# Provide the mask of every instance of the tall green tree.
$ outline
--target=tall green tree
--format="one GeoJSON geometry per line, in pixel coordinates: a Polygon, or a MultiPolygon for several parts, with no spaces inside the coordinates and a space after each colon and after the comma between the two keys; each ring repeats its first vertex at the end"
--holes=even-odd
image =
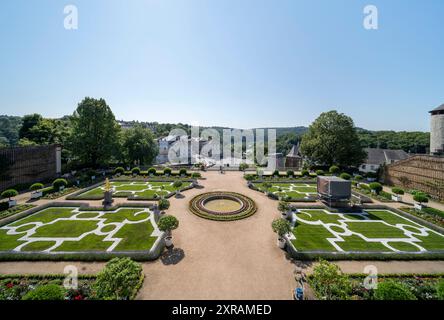
{"type": "Polygon", "coordinates": [[[153,134],[150,129],[145,128],[140,125],[137,125],[132,128],[122,131],[122,149],[125,159],[127,163],[132,163],[136,162],[142,165],[151,165],[158,153],[158,146],[153,134]]]}
{"type": "Polygon", "coordinates": [[[81,164],[94,167],[98,167],[99,165],[108,163],[110,161],[118,143],[118,137],[120,128],[115,119],[113,112],[104,99],[96,99],[87,97],[79,103],[76,110],[71,118],[71,133],[68,144],[70,150],[75,157],[77,157],[81,164]]]}
{"type": "Polygon", "coordinates": [[[19,131],[19,138],[21,139],[25,139],[32,140],[32,136],[31,129],[35,126],[39,124],[43,119],[43,117],[39,114],[32,114],[28,115],[25,115],[22,119],[22,125],[19,131]]]}
{"type": "Polygon", "coordinates": [[[308,132],[303,136],[301,144],[301,152],[308,157],[311,162],[317,164],[330,166],[335,164],[342,166],[358,166],[365,160],[366,154],[361,145],[353,120],[344,114],[334,111],[330,111],[321,114],[310,126],[308,132]]]}

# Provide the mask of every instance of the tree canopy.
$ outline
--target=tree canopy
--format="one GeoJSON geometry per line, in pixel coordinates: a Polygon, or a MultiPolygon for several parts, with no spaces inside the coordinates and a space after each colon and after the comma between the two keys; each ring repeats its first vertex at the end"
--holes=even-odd
{"type": "Polygon", "coordinates": [[[71,119],[72,127],[72,131],[69,140],[69,148],[72,154],[76,156],[80,163],[94,167],[107,163],[115,152],[118,142],[118,136],[120,128],[116,121],[113,113],[104,99],[97,99],[86,97],[78,106],[71,119]]]}
{"type": "Polygon", "coordinates": [[[135,163],[142,165],[148,165],[152,164],[154,160],[158,153],[158,146],[153,134],[149,129],[145,128],[140,125],[136,125],[135,127],[128,129],[122,131],[122,152],[127,163],[135,163]]]}
{"type": "Polygon", "coordinates": [[[330,111],[321,114],[310,126],[308,131],[303,136],[301,144],[301,151],[313,164],[325,165],[329,166],[335,164],[345,167],[350,166],[358,166],[365,160],[366,154],[363,149],[359,140],[356,128],[352,119],[344,114],[334,111],[330,111]]]}

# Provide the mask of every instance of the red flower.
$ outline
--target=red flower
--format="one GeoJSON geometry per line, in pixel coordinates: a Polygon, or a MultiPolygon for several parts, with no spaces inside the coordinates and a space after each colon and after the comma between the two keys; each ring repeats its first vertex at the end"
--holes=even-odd
{"type": "Polygon", "coordinates": [[[5,286],[9,289],[13,287],[15,285],[11,282],[9,283],[5,286]]]}
{"type": "Polygon", "coordinates": [[[83,296],[79,294],[80,295],[75,296],[74,299],[75,300],[83,300],[83,296]]]}

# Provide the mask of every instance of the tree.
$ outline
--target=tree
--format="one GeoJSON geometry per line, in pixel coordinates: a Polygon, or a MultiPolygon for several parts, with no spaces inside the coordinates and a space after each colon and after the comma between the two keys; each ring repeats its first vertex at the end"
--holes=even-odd
{"type": "Polygon", "coordinates": [[[39,114],[31,114],[29,115],[25,115],[22,120],[22,125],[19,131],[19,138],[21,139],[25,138],[32,141],[32,136],[31,129],[38,124],[43,120],[43,117],[39,114]]]}
{"type": "Polygon", "coordinates": [[[350,281],[347,276],[342,273],[340,269],[337,265],[324,260],[321,260],[318,265],[314,266],[312,277],[310,281],[310,284],[317,294],[319,299],[328,300],[347,300],[352,292],[352,286],[350,281]]]}
{"type": "Polygon", "coordinates": [[[311,162],[322,165],[329,165],[337,164],[341,166],[359,166],[366,159],[366,154],[362,147],[358,137],[357,132],[352,119],[344,114],[341,114],[336,111],[330,111],[321,114],[310,126],[307,133],[303,136],[301,144],[301,152],[308,157],[311,162]]]}
{"type": "Polygon", "coordinates": [[[277,218],[279,219],[275,219],[272,223],[272,228],[275,233],[278,234],[279,237],[284,237],[286,234],[291,232],[291,226],[289,221],[285,219],[281,218],[277,218]]]}
{"type": "Polygon", "coordinates": [[[118,134],[120,129],[110,108],[104,99],[95,99],[87,97],[79,104],[71,119],[72,127],[72,131],[70,136],[68,145],[73,155],[77,157],[81,164],[94,167],[95,168],[102,164],[109,162],[112,156],[116,151],[118,143],[118,134]]]}
{"type": "Polygon", "coordinates": [[[141,279],[142,275],[142,268],[140,264],[135,262],[128,258],[114,258],[109,261],[105,267],[98,275],[94,287],[96,294],[99,299],[110,300],[126,300],[130,299],[141,279]]]}
{"type": "Polygon", "coordinates": [[[414,202],[415,201],[421,204],[422,203],[426,203],[428,202],[428,198],[426,194],[422,192],[418,192],[413,195],[414,202]]]}
{"type": "Polygon", "coordinates": [[[374,299],[377,300],[417,300],[415,296],[406,285],[392,280],[388,280],[378,284],[377,288],[374,292],[374,299]]]}
{"type": "Polygon", "coordinates": [[[125,159],[128,163],[136,163],[143,165],[152,164],[154,160],[158,153],[158,146],[152,133],[150,129],[145,128],[140,125],[137,125],[132,128],[123,131],[122,138],[122,144],[123,152],[125,159]]]}

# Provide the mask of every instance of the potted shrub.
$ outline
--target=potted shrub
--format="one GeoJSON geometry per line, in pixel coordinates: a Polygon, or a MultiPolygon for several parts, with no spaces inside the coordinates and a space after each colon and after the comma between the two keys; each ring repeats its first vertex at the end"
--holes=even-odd
{"type": "Polygon", "coordinates": [[[13,189],[9,189],[4,191],[3,191],[1,195],[2,198],[8,198],[8,203],[9,207],[13,207],[13,206],[17,205],[17,201],[13,199],[12,198],[17,196],[18,194],[17,190],[13,189]]]}
{"type": "Polygon", "coordinates": [[[278,209],[281,213],[283,219],[287,219],[291,217],[291,213],[292,213],[290,204],[288,202],[284,201],[280,201],[278,205],[278,209]]]}
{"type": "Polygon", "coordinates": [[[136,167],[132,169],[131,172],[133,176],[137,176],[140,175],[140,174],[141,171],[139,167],[136,167]]]}
{"type": "Polygon", "coordinates": [[[373,172],[368,172],[366,175],[367,181],[370,182],[375,182],[377,179],[377,174],[373,172]]]}
{"type": "Polygon", "coordinates": [[[302,170],[301,172],[301,176],[304,177],[309,177],[310,175],[309,171],[305,169],[306,170],[302,170]]]}
{"type": "Polygon", "coordinates": [[[165,241],[165,245],[168,247],[172,246],[172,230],[177,229],[179,225],[179,222],[177,218],[173,216],[169,215],[165,215],[159,219],[158,224],[157,222],[160,231],[162,231],[166,233],[165,241]]]}
{"type": "Polygon", "coordinates": [[[351,180],[351,175],[347,173],[343,172],[345,173],[341,173],[340,175],[340,179],[341,178],[345,180],[351,180]]]}
{"type": "Polygon", "coordinates": [[[52,185],[53,185],[54,190],[57,192],[63,191],[68,184],[67,180],[62,178],[59,178],[54,180],[52,185]]]}
{"type": "Polygon", "coordinates": [[[392,199],[393,201],[402,202],[402,196],[405,193],[403,189],[396,187],[392,188],[393,196],[392,194],[392,199]]]}
{"type": "Polygon", "coordinates": [[[170,206],[170,204],[169,200],[165,199],[160,199],[158,202],[158,209],[162,211],[165,210],[167,210],[170,206]]]}
{"type": "Polygon", "coordinates": [[[31,199],[37,199],[42,197],[43,195],[42,188],[43,190],[44,185],[41,183],[33,183],[35,184],[31,185],[30,190],[32,191],[31,194],[31,199]]]}
{"type": "Polygon", "coordinates": [[[363,176],[361,175],[356,175],[355,177],[354,175],[354,179],[357,183],[356,186],[357,187],[359,188],[361,183],[363,180],[363,176]]]}
{"type": "Polygon", "coordinates": [[[177,198],[180,194],[180,188],[181,188],[183,184],[182,181],[178,180],[176,180],[173,184],[173,186],[176,190],[176,196],[177,198]]]}
{"type": "Polygon", "coordinates": [[[293,178],[294,176],[294,171],[292,170],[288,170],[287,173],[287,177],[293,178]]]}
{"type": "Polygon", "coordinates": [[[324,176],[325,174],[326,173],[322,170],[316,170],[316,175],[319,176],[324,176]]]}
{"type": "Polygon", "coordinates": [[[420,211],[421,210],[424,208],[423,203],[428,203],[429,200],[426,194],[422,192],[416,192],[413,197],[414,202],[415,200],[414,207],[415,209],[420,211]]]}
{"type": "Polygon", "coordinates": [[[239,166],[239,170],[245,172],[245,170],[249,167],[247,163],[241,163],[239,166]]]}
{"type": "Polygon", "coordinates": [[[114,171],[114,175],[119,176],[123,174],[124,174],[125,171],[123,167],[117,167],[114,171]]]}
{"type": "Polygon", "coordinates": [[[184,169],[180,169],[179,171],[179,175],[182,177],[185,177],[187,174],[187,170],[183,168],[184,169]]]}
{"type": "Polygon", "coordinates": [[[167,168],[169,167],[165,168],[163,172],[166,177],[167,175],[167,177],[171,175],[172,171],[171,168],[167,168]]]}
{"type": "Polygon", "coordinates": [[[289,221],[285,219],[280,218],[275,220],[272,223],[272,228],[274,232],[278,235],[278,244],[279,248],[284,249],[286,244],[286,240],[285,236],[290,232],[291,232],[291,226],[289,221]]]}
{"type": "Polygon", "coordinates": [[[377,182],[373,182],[369,184],[369,187],[372,192],[373,193],[377,195],[383,190],[383,186],[379,183],[377,182]]]}
{"type": "Polygon", "coordinates": [[[279,171],[278,170],[274,170],[273,175],[272,173],[273,177],[277,177],[275,178],[279,177],[279,171]]]}
{"type": "Polygon", "coordinates": [[[148,174],[151,178],[152,177],[156,174],[156,169],[152,167],[148,169],[148,174]]]}
{"type": "Polygon", "coordinates": [[[338,175],[340,172],[341,171],[339,167],[335,165],[332,165],[329,169],[329,173],[333,175],[338,175]]]}

